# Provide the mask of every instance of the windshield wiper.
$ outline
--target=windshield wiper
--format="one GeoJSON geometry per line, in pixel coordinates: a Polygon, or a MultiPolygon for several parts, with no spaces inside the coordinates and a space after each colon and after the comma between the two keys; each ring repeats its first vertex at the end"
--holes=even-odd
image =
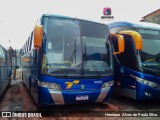
{"type": "Polygon", "coordinates": [[[74,47],[74,51],[73,49],[71,56],[69,60],[69,63],[67,65],[67,70],[66,68],[64,76],[67,76],[68,74],[68,72],[70,68],[73,61],[74,55],[75,57],[75,64],[76,62],[76,43],[77,39],[75,39],[74,47]]]}
{"type": "MultiPolygon", "coordinates": [[[[101,77],[101,75],[97,68],[97,67],[93,61],[94,61],[88,54],[87,56],[85,41],[84,44],[84,50],[85,48],[84,52],[84,56],[83,57],[85,57],[89,58],[89,62],[90,62],[95,71],[97,71],[97,76],[100,77],[101,77]]],[[[84,58],[83,59],[83,65],[84,63],[84,58]]],[[[84,69],[84,64],[83,66],[83,71],[84,69]]]]}

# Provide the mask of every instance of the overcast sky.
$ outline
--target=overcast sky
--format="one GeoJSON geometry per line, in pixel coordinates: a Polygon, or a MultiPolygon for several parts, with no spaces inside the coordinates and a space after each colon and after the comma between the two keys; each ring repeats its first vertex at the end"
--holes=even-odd
{"type": "Polygon", "coordinates": [[[0,44],[6,48],[10,45],[15,49],[17,49],[21,48],[27,39],[33,28],[36,22],[42,14],[46,13],[62,15],[74,17],[100,22],[107,24],[108,22],[101,19],[101,16],[103,16],[103,8],[108,7],[112,8],[112,16],[114,16],[114,20],[110,22],[123,20],[126,21],[136,21],[134,22],[141,20],[142,17],[160,8],[159,1],[160,0],[0,0],[0,44]],[[10,39],[10,43],[9,42],[10,39]]]}

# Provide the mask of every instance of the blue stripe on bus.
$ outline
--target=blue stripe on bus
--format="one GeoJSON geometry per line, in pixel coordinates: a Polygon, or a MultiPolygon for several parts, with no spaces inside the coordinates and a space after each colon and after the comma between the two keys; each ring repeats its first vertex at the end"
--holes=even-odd
{"type": "Polygon", "coordinates": [[[137,81],[133,78],[130,76],[133,75],[140,78],[153,82],[158,83],[156,84],[160,85],[160,77],[146,74],[144,73],[135,71],[127,68],[123,66],[121,66],[123,70],[123,73],[128,76],[124,79],[123,77],[118,79],[121,79],[121,82],[123,82],[121,87],[131,89],[135,89],[133,88],[129,88],[129,85],[135,85],[136,87],[136,100],[145,100],[156,99],[160,99],[160,94],[159,96],[160,90],[160,88],[155,88],[144,84],[137,81]]]}

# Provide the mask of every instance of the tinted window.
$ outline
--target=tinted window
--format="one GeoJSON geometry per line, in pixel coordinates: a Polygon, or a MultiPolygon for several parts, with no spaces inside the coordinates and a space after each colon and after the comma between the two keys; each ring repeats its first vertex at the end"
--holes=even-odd
{"type": "Polygon", "coordinates": [[[90,22],[87,22],[81,21],[82,36],[90,37],[97,38],[107,39],[109,34],[109,33],[108,29],[106,25],[98,24],[90,22]]]}
{"type": "Polygon", "coordinates": [[[124,53],[122,53],[118,55],[117,56],[118,60],[119,58],[120,63],[126,67],[136,70],[137,68],[137,59],[136,54],[135,47],[132,37],[128,35],[124,35],[125,41],[125,48],[124,53]]]}

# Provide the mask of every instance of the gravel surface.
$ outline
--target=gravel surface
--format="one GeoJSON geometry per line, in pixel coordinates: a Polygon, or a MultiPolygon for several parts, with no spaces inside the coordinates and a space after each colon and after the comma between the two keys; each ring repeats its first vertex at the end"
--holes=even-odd
{"type": "Polygon", "coordinates": [[[133,114],[133,111],[137,112],[138,111],[150,111],[148,112],[160,111],[160,106],[159,101],[136,101],[122,97],[113,95],[112,100],[108,103],[85,104],[77,105],[72,105],[56,106],[52,106],[38,107],[34,102],[32,98],[27,91],[25,87],[25,86],[22,85],[22,81],[19,79],[17,80],[12,80],[10,87],[6,89],[5,93],[3,95],[0,100],[0,111],[19,111],[23,112],[27,111],[34,112],[42,110],[46,112],[48,116],[52,116],[51,117],[33,118],[34,117],[26,118],[15,117],[9,118],[0,118],[0,120],[28,120],[26,119],[33,120],[107,120],[105,119],[114,120],[129,120],[127,119],[134,120],[157,120],[160,118],[156,117],[105,117],[105,113],[116,113],[116,114],[122,111],[125,113],[126,112],[131,111],[133,114]]]}

